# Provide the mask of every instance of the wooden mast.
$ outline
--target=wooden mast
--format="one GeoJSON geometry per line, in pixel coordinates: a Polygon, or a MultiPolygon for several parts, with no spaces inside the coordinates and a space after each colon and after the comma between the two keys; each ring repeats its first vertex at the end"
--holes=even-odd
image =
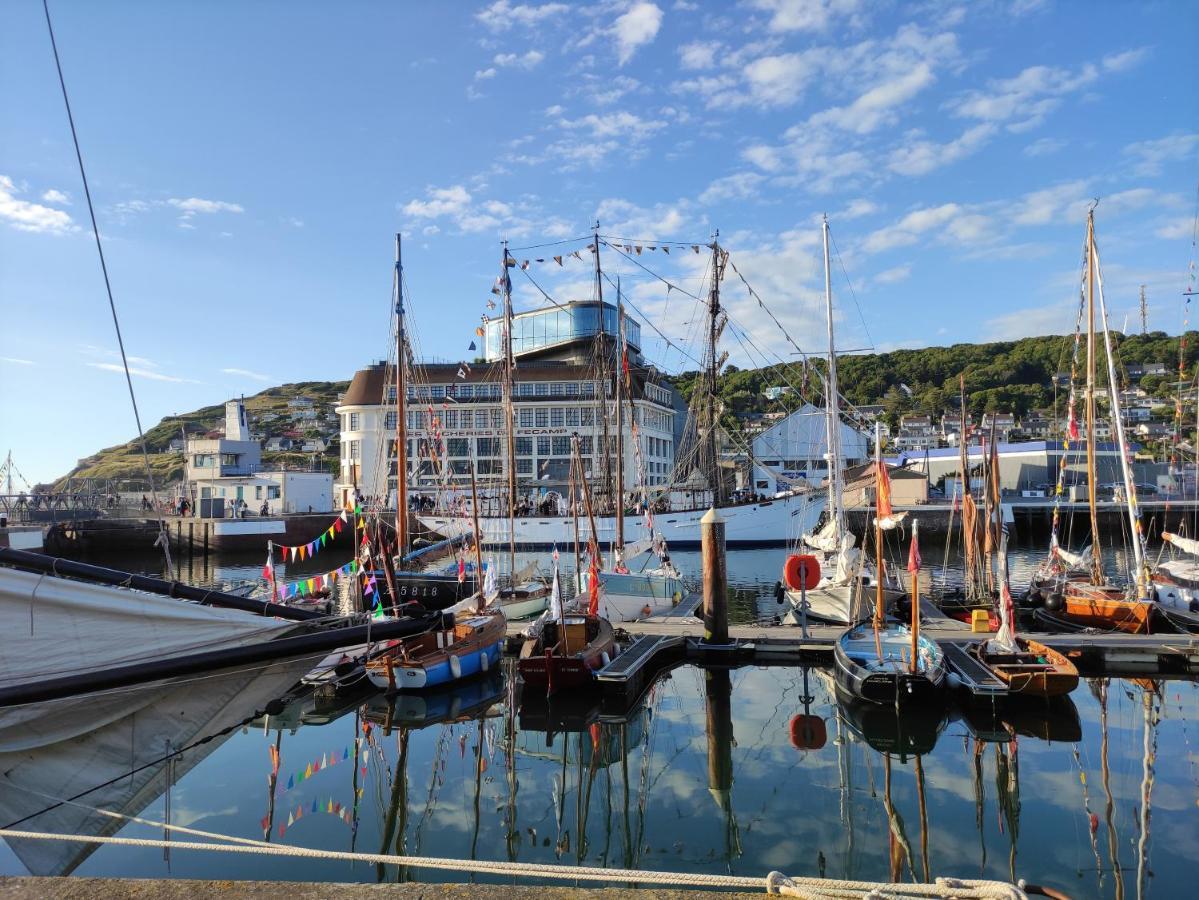
{"type": "Polygon", "coordinates": [[[712,252],[712,273],[709,297],[708,384],[708,412],[710,469],[709,476],[712,493],[712,506],[719,506],[723,500],[718,445],[718,402],[717,398],[718,380],[718,360],[717,356],[718,318],[721,311],[719,293],[719,286],[722,272],[721,251],[718,242],[719,230],[714,233],[711,246],[712,252]]]}
{"type": "MultiPolygon", "coordinates": [[[[1096,373],[1094,293],[1095,289],[1094,254],[1094,231],[1093,208],[1088,212],[1086,257],[1087,261],[1087,314],[1088,318],[1086,410],[1088,498],[1092,541],[1091,582],[1098,585],[1103,583],[1099,535],[1096,493],[1097,485],[1095,454],[1095,377],[1096,373]]],[[[1113,384],[1108,390],[1116,389],[1113,384]]]]}
{"type": "Polygon", "coordinates": [[[407,343],[403,294],[402,234],[395,233],[395,310],[397,318],[397,329],[395,426],[397,495],[396,524],[397,544],[397,556],[401,559],[406,555],[409,545],[408,520],[408,497],[407,482],[408,472],[406,422],[406,347],[407,343]]]}
{"type": "Polygon", "coordinates": [[[502,273],[504,312],[504,323],[502,332],[504,356],[503,401],[507,450],[507,460],[509,540],[510,571],[514,589],[516,576],[515,557],[515,515],[517,500],[517,491],[515,441],[515,430],[516,426],[513,397],[514,389],[514,364],[512,340],[513,317],[511,299],[511,281],[507,270],[516,262],[510,259],[508,252],[508,243],[504,240],[502,273]]]}
{"type": "Polygon", "coordinates": [[[481,545],[481,537],[479,523],[475,462],[472,454],[470,462],[470,477],[472,508],[473,530],[476,564],[476,580],[479,596],[477,608],[480,612],[484,609],[487,601],[484,591],[484,578],[481,545]]]}
{"type": "Polygon", "coordinates": [[[967,513],[967,504],[973,507],[968,448],[966,401],[963,375],[959,375],[959,383],[960,413],[959,418],[959,453],[962,493],[962,507],[963,551],[965,562],[965,586],[967,599],[975,599],[982,593],[977,574],[977,565],[976,518],[974,512],[967,513]]]}
{"type": "Polygon", "coordinates": [[[617,282],[617,321],[618,325],[617,362],[614,376],[615,386],[615,394],[617,443],[615,508],[616,520],[616,547],[620,555],[620,561],[623,562],[623,551],[625,543],[624,532],[624,417],[623,394],[624,330],[624,321],[623,304],[619,276],[617,282]]]}

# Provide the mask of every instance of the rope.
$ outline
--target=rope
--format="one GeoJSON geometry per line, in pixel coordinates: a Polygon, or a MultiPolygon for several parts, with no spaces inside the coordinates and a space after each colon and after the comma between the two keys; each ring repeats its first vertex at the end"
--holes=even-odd
{"type": "Polygon", "coordinates": [[[231,844],[83,835],[60,835],[44,832],[7,829],[0,829],[0,837],[7,839],[52,840],[76,843],[219,852],[336,860],[524,877],[734,889],[762,890],[763,885],[770,894],[794,897],[819,898],[861,897],[868,898],[962,898],[966,900],[1026,900],[1026,895],[1013,885],[1002,882],[940,878],[933,884],[881,884],[869,882],[790,877],[772,871],[766,878],[695,873],[665,872],[579,866],[554,866],[542,864],[364,853],[264,844],[246,839],[226,838],[248,842],[231,844]]]}

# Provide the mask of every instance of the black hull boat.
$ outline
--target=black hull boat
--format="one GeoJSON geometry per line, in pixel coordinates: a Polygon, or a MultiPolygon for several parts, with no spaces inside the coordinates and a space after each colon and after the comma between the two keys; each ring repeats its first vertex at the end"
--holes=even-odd
{"type": "Polygon", "coordinates": [[[469,577],[460,582],[456,574],[444,575],[399,570],[393,573],[396,597],[392,597],[384,571],[373,572],[381,601],[385,608],[401,608],[407,604],[416,603],[430,611],[443,611],[478,592],[477,580],[469,577]]]}
{"type": "Polygon", "coordinates": [[[937,704],[941,702],[946,673],[942,652],[935,642],[923,637],[917,637],[918,658],[914,672],[910,661],[911,631],[907,626],[892,624],[878,630],[877,635],[870,624],[849,628],[834,645],[835,675],[839,689],[851,696],[874,704],[911,705],[937,704]]]}

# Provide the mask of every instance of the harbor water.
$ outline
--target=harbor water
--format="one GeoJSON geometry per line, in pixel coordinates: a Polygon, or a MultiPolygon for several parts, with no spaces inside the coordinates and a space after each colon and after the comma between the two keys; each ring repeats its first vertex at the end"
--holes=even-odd
{"type": "MultiPolygon", "coordinates": [[[[1078,897],[1182,896],[1188,893],[1188,861],[1199,857],[1199,690],[1188,680],[1086,680],[1064,705],[1026,707],[1000,715],[988,709],[953,707],[905,716],[839,703],[827,672],[793,666],[706,670],[688,664],[662,675],[631,708],[614,712],[591,700],[533,701],[523,697],[505,670],[450,692],[396,699],[364,691],[336,698],[294,693],[286,705],[272,704],[298,676],[284,665],[0,713],[0,815],[5,826],[37,831],[163,839],[161,821],[257,841],[325,850],[757,876],[770,872],[887,881],[953,876],[1029,880],[1078,897]],[[146,824],[100,814],[96,809],[146,819],[146,824]]],[[[22,840],[0,846],[0,874],[354,881],[500,880],[498,876],[339,861],[22,840]]],[[[730,552],[728,562],[734,620],[769,620],[776,610],[773,591],[785,550],[730,552]]],[[[258,577],[260,559],[216,557],[180,561],[182,577],[199,584],[230,584],[258,577]]],[[[1042,550],[1031,542],[1013,553],[1013,579],[1024,579],[1042,550]]],[[[162,574],[160,559],[137,557],[99,562],[162,574]]],[[[698,553],[675,553],[673,559],[687,578],[698,577],[698,553]]],[[[930,544],[923,555],[926,569],[935,575],[944,551],[930,544]]],[[[312,572],[344,562],[329,555],[312,572]]]]}

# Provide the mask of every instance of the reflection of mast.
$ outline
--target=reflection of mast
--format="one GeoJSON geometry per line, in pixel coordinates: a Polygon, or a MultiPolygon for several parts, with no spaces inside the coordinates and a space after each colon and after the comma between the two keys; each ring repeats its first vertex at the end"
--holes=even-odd
{"type": "Polygon", "coordinates": [[[1106,801],[1105,806],[1105,817],[1108,834],[1108,849],[1113,871],[1116,900],[1123,900],[1124,890],[1122,874],[1118,853],[1118,841],[1113,821],[1114,801],[1110,786],[1110,772],[1108,754],[1108,745],[1109,741],[1107,719],[1108,679],[1101,679],[1099,685],[1100,716],[1101,730],[1101,772],[1106,801]]]}
{"type": "Polygon", "coordinates": [[[709,792],[725,815],[726,833],[726,860],[731,872],[731,862],[741,854],[739,832],[733,812],[731,797],[733,778],[732,752],[733,732],[731,713],[731,682],[728,670],[716,669],[705,672],[708,779],[709,792]]]}
{"type": "Polygon", "coordinates": [[[1016,847],[1018,838],[1020,807],[1018,771],[1018,748],[1014,736],[1006,749],[1002,745],[996,744],[996,769],[997,799],[1007,827],[1009,840],[1009,867],[1011,880],[1015,882],[1016,847]]]}
{"type": "Polygon", "coordinates": [[[510,675],[508,679],[508,711],[505,740],[506,766],[506,774],[508,791],[506,844],[510,861],[516,861],[519,838],[517,823],[517,782],[515,766],[516,716],[515,689],[515,679],[510,675]]]}
{"type": "Polygon", "coordinates": [[[845,857],[843,867],[845,878],[853,879],[854,829],[852,787],[851,775],[852,771],[852,760],[849,754],[849,745],[844,733],[842,716],[838,706],[836,714],[838,761],[841,790],[841,820],[845,826],[846,838],[845,857]]]}
{"type": "Polygon", "coordinates": [[[484,733],[483,733],[485,717],[481,715],[478,721],[478,736],[477,741],[475,786],[473,803],[474,819],[474,825],[472,837],[470,858],[473,860],[477,858],[477,845],[480,827],[481,813],[480,800],[483,768],[484,768],[483,750],[484,744],[484,733]]]}
{"type": "Polygon", "coordinates": [[[984,832],[985,812],[985,788],[983,780],[983,742],[977,738],[974,743],[973,758],[973,779],[976,809],[976,827],[979,835],[981,855],[980,866],[980,874],[986,870],[987,852],[984,832]]]}
{"type": "Polygon", "coordinates": [[[280,763],[280,756],[282,733],[282,728],[278,730],[275,744],[271,751],[271,758],[272,766],[271,773],[268,779],[268,809],[267,820],[264,830],[263,840],[269,843],[274,822],[276,792],[280,763]]]}
{"type": "Polygon", "coordinates": [[[921,755],[917,754],[915,758],[915,770],[917,782],[917,789],[919,812],[922,872],[923,882],[928,883],[930,879],[927,811],[925,797],[925,781],[921,755]]]}
{"type": "Polygon", "coordinates": [[[905,833],[902,818],[892,803],[891,790],[891,753],[884,753],[884,796],[883,800],[888,822],[890,873],[890,882],[897,883],[902,880],[904,862],[906,861],[908,868],[914,872],[911,847],[905,833]]]}
{"type": "MultiPolygon", "coordinates": [[[[404,851],[404,835],[406,828],[408,807],[407,796],[407,781],[408,729],[401,728],[398,736],[399,754],[393,778],[391,796],[385,819],[380,854],[388,854],[395,834],[395,852],[401,856],[404,851]]],[[[383,882],[386,870],[384,864],[380,863],[377,867],[377,881],[383,882]]],[[[398,872],[398,881],[405,881],[405,868],[401,866],[398,872]]]]}
{"type": "Polygon", "coordinates": [[[1140,832],[1137,849],[1138,868],[1137,873],[1137,900],[1143,900],[1146,881],[1147,855],[1151,796],[1155,774],[1154,767],[1156,751],[1156,714],[1153,706],[1154,692],[1144,688],[1142,696],[1143,714],[1143,773],[1141,788],[1140,832]]]}

